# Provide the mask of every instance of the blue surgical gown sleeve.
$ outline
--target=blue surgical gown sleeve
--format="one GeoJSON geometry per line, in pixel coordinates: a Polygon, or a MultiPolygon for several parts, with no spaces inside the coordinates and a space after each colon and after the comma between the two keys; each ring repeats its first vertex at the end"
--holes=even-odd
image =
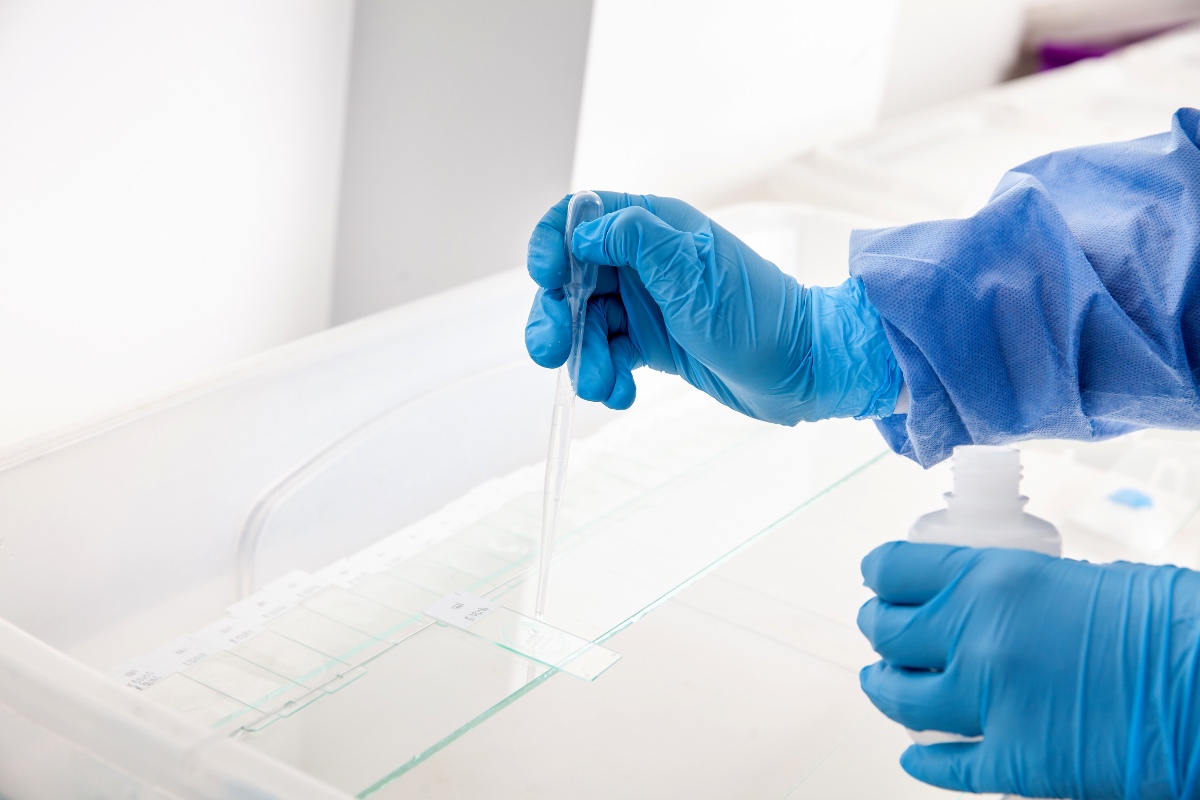
{"type": "Polygon", "coordinates": [[[889,446],[927,466],[945,459],[957,444],[994,444],[1036,438],[1101,439],[1142,427],[1200,429],[1200,143],[1200,111],[1183,108],[1175,113],[1170,132],[1127,142],[1083,147],[1042,156],[1007,173],[985,207],[972,217],[854,233],[851,240],[851,273],[860,277],[883,322],[911,396],[909,411],[878,422],[889,446]]]}

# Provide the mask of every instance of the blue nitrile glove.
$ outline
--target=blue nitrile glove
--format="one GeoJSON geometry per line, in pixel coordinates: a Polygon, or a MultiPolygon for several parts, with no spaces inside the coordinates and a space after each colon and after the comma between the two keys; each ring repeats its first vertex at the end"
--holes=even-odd
{"type": "MultiPolygon", "coordinates": [[[[668,198],[600,192],[606,215],[576,228],[572,246],[577,257],[600,266],[597,288],[589,304],[578,388],[580,396],[618,409],[630,406],[636,392],[631,370],[644,365],[679,376],[731,408],[758,419],[785,424],[834,417],[883,417],[893,412],[902,378],[878,317],[856,278],[834,288],[804,287],[688,204],[668,198]]],[[[569,275],[563,236],[568,198],[555,205],[536,226],[529,245],[528,270],[539,286],[526,329],[526,345],[533,360],[544,367],[558,367],[568,358],[570,343],[569,315],[561,288],[569,275]]]]}
{"type": "Polygon", "coordinates": [[[859,625],[883,660],[861,671],[862,688],[884,714],[909,728],[983,736],[982,742],[912,746],[901,756],[902,767],[915,778],[948,789],[973,792],[1005,792],[1040,798],[1200,798],[1200,701],[1195,690],[1200,664],[1200,573],[1174,567],[1123,563],[1096,565],[1023,551],[893,542],[873,550],[862,563],[866,585],[878,594],[860,610],[859,625]]]}

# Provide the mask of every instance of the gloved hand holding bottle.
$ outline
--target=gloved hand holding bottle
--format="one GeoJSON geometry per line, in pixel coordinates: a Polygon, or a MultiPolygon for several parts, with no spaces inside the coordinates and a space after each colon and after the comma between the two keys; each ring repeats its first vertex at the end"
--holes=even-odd
{"type": "Polygon", "coordinates": [[[915,778],[947,789],[971,792],[1004,792],[1039,798],[1195,798],[1200,792],[1200,573],[1174,567],[1123,563],[1096,565],[1025,551],[892,542],[873,550],[861,564],[867,586],[879,595],[861,608],[859,625],[883,660],[861,671],[861,685],[874,704],[889,717],[913,730],[936,730],[983,737],[980,742],[910,746],[900,764],[915,778]]]}
{"type": "MultiPolygon", "coordinates": [[[[879,418],[893,413],[903,381],[881,323],[857,278],[833,288],[804,287],[688,204],[674,199],[600,192],[606,215],[578,227],[570,244],[578,258],[602,266],[588,312],[578,388],[581,397],[626,409],[636,396],[632,371],[643,365],[680,376],[724,404],[754,418],[784,424],[835,417],[879,418]]],[[[568,358],[571,324],[562,289],[568,274],[563,237],[567,203],[566,198],[551,208],[536,227],[529,245],[528,269],[539,286],[526,330],[526,345],[535,363],[556,368],[568,358]]]]}

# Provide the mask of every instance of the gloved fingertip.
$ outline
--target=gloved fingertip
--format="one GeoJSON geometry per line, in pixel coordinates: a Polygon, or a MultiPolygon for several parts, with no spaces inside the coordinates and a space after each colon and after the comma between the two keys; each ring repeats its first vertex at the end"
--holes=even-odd
{"type": "Polygon", "coordinates": [[[590,263],[604,265],[612,265],[605,250],[605,230],[611,222],[612,213],[581,224],[575,228],[571,244],[572,252],[576,258],[590,263]]]}
{"type": "Polygon", "coordinates": [[[932,745],[910,745],[900,756],[900,766],[909,775],[919,781],[950,791],[974,793],[985,787],[976,786],[980,777],[974,774],[977,770],[971,769],[983,743],[969,742],[952,742],[932,745]]]}
{"type": "Polygon", "coordinates": [[[569,355],[570,343],[569,311],[561,300],[556,298],[557,291],[539,290],[530,312],[525,330],[525,340],[527,351],[534,362],[540,366],[547,368],[556,368],[564,363],[569,355]]]}
{"type": "Polygon", "coordinates": [[[610,380],[611,375],[605,375],[602,370],[589,367],[586,358],[580,370],[577,389],[579,398],[593,402],[606,402],[612,391],[612,386],[610,380]]]}
{"type": "Polygon", "coordinates": [[[603,230],[606,225],[606,217],[610,217],[612,213],[581,223],[575,227],[575,236],[578,240],[583,241],[598,239],[603,239],[603,230]]]}
{"type": "Polygon", "coordinates": [[[880,573],[885,566],[888,557],[902,542],[893,541],[882,544],[871,550],[861,561],[860,570],[864,580],[864,585],[877,592],[880,573]]]}
{"type": "Polygon", "coordinates": [[[636,387],[631,373],[624,371],[618,371],[613,389],[605,403],[607,407],[616,410],[627,410],[633,403],[636,396],[636,387]]]}
{"type": "Polygon", "coordinates": [[[926,747],[916,744],[912,744],[902,753],[899,760],[902,768],[908,774],[918,780],[924,781],[924,776],[926,771],[927,759],[926,747]]]}
{"type": "Polygon", "coordinates": [[[945,588],[984,551],[949,545],[898,541],[882,544],[866,556],[861,566],[866,586],[887,602],[899,605],[921,605],[935,597],[945,588]]]}
{"type": "Polygon", "coordinates": [[[869,687],[873,685],[877,679],[877,675],[883,666],[883,661],[877,661],[860,669],[859,674],[860,687],[869,697],[871,693],[869,687]]]}
{"type": "Polygon", "coordinates": [[[880,601],[877,597],[873,597],[863,604],[860,608],[856,616],[856,624],[860,631],[869,641],[873,641],[873,636],[875,625],[875,620],[880,601]]]}
{"type": "Polygon", "coordinates": [[[530,238],[527,251],[527,270],[532,279],[544,288],[555,288],[563,286],[567,282],[569,269],[565,256],[562,233],[541,222],[534,230],[530,238]]]}
{"type": "Polygon", "coordinates": [[[569,353],[569,341],[563,342],[555,337],[553,331],[547,331],[545,326],[535,326],[531,323],[525,329],[525,339],[527,351],[530,357],[538,366],[551,369],[560,367],[566,360],[569,353]]]}

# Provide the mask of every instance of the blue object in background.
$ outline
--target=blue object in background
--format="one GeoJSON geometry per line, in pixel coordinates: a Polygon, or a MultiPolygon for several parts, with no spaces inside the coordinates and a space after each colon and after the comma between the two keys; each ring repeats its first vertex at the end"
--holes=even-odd
{"type": "Polygon", "coordinates": [[[1154,503],[1151,497],[1140,491],[1130,488],[1122,488],[1109,495],[1107,499],[1113,503],[1135,509],[1147,509],[1153,507],[1154,503]]]}
{"type": "Polygon", "coordinates": [[[1193,372],[1200,355],[1200,112],[1183,108],[1174,115],[1170,132],[1129,142],[1091,146],[1044,155],[1006,174],[987,206],[969,219],[935,221],[876,231],[856,231],[851,240],[851,273],[860,277],[882,320],[912,398],[909,413],[883,419],[878,423],[890,446],[927,466],[945,459],[959,443],[997,444],[1036,438],[1101,439],[1140,427],[1200,428],[1200,394],[1193,372]]]}
{"type": "MultiPolygon", "coordinates": [[[[600,192],[606,215],[576,229],[572,246],[577,258],[600,265],[597,286],[589,305],[578,387],[579,397],[626,409],[636,396],[632,370],[644,365],[679,376],[731,408],[758,419],[784,424],[835,417],[881,417],[892,413],[903,381],[878,317],[855,278],[833,288],[804,287],[691,206],[669,198],[600,192]]],[[[570,325],[562,288],[568,275],[563,243],[566,199],[545,214],[530,238],[528,272],[539,285],[526,329],[526,345],[533,360],[544,367],[557,367],[566,359],[570,343],[570,325]]]]}
{"type": "Polygon", "coordinates": [[[911,729],[947,731],[984,738],[981,742],[912,746],[902,755],[901,766],[917,779],[954,791],[1007,793],[1046,798],[1190,798],[1200,796],[1200,698],[1196,694],[1200,652],[1200,574],[1180,568],[1122,563],[1095,565],[1025,551],[892,542],[869,553],[861,567],[867,586],[879,595],[860,609],[859,626],[883,660],[861,671],[862,688],[884,714],[911,729]]]}

